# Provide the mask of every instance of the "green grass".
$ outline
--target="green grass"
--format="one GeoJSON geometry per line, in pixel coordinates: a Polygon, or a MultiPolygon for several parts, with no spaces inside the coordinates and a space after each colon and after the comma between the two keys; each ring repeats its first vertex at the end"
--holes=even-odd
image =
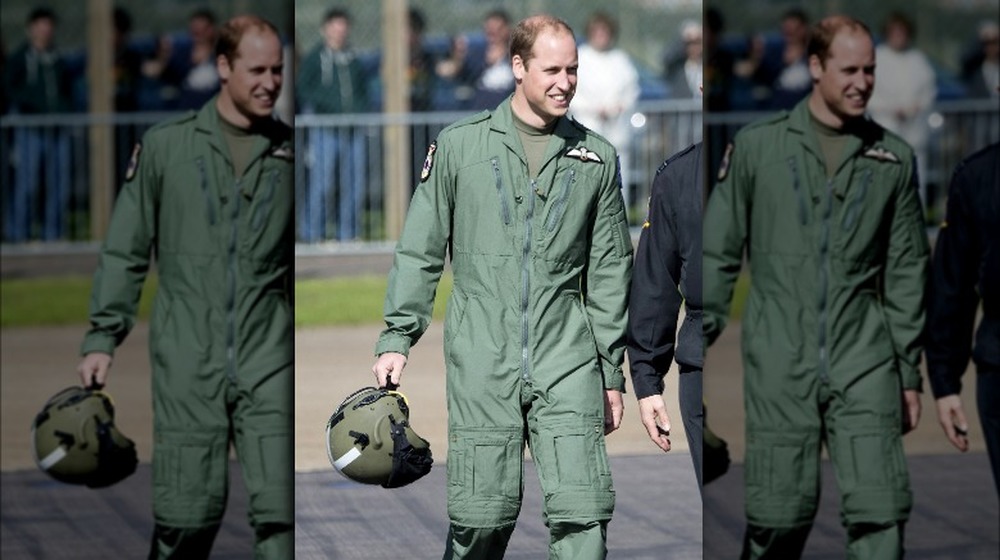
{"type": "MultiPolygon", "coordinates": [[[[34,326],[83,324],[87,322],[89,300],[92,278],[80,277],[25,279],[4,279],[0,284],[0,325],[4,328],[34,326]]],[[[295,323],[297,327],[376,324],[381,322],[386,283],[385,277],[363,276],[359,277],[303,280],[296,282],[295,323]]],[[[743,273],[736,284],[731,313],[732,318],[741,316],[749,285],[749,276],[743,273]]],[[[439,286],[434,309],[434,318],[440,320],[444,317],[445,303],[452,289],[452,277],[446,273],[439,286]]],[[[157,283],[154,275],[147,279],[140,304],[139,319],[148,319],[157,283]]]]}
{"type": "MultiPolygon", "coordinates": [[[[382,321],[384,300],[387,283],[386,277],[363,276],[361,277],[301,280],[296,282],[295,305],[295,327],[304,327],[330,325],[351,325],[376,324],[382,321]]],[[[434,310],[434,319],[443,319],[447,298],[451,292],[452,282],[450,274],[445,274],[438,287],[434,310]]]]}
{"type": "MultiPolygon", "coordinates": [[[[73,276],[69,277],[21,279],[4,279],[0,284],[0,324],[3,328],[35,326],[84,324],[88,323],[88,311],[92,277],[88,276],[73,276]]],[[[148,319],[152,306],[152,301],[157,285],[156,277],[152,275],[147,279],[140,302],[139,319],[148,319]]]]}
{"type": "MultiPolygon", "coordinates": [[[[87,324],[92,277],[62,277],[30,279],[4,279],[0,284],[0,323],[3,328],[51,325],[87,324]]],[[[307,280],[296,282],[295,319],[296,327],[374,324],[381,322],[386,283],[385,277],[366,276],[362,277],[307,280]]],[[[451,275],[445,275],[440,283],[434,310],[434,318],[440,319],[444,317],[445,304],[452,287],[451,275]]],[[[139,314],[140,320],[148,319],[157,284],[155,276],[150,276],[143,291],[139,314]]]]}

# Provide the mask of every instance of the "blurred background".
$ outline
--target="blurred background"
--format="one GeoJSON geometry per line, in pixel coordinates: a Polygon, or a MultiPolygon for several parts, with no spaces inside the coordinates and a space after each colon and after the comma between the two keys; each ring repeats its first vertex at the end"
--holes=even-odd
{"type": "Polygon", "coordinates": [[[847,13],[865,22],[876,38],[876,86],[868,111],[876,121],[905,138],[917,152],[921,189],[928,225],[934,225],[942,219],[947,185],[955,165],[965,157],[1000,138],[998,79],[998,1],[994,0],[927,0],[901,1],[827,0],[806,2],[793,0],[713,0],[706,2],[705,21],[706,86],[705,109],[709,113],[707,130],[710,140],[710,169],[717,169],[723,149],[740,127],[767,112],[790,108],[811,89],[805,54],[809,26],[828,14],[847,13]]]}

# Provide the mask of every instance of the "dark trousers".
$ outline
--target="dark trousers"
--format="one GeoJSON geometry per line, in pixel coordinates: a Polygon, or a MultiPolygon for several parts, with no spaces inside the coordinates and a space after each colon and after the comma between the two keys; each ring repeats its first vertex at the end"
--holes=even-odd
{"type": "Polygon", "coordinates": [[[703,438],[704,412],[702,393],[702,370],[681,365],[678,390],[679,396],[679,406],[686,435],[689,446],[698,483],[700,490],[702,486],[703,438]]]}
{"type": "Polygon", "coordinates": [[[991,465],[994,482],[999,496],[1000,496],[1000,368],[978,368],[977,383],[977,408],[991,465]]]}

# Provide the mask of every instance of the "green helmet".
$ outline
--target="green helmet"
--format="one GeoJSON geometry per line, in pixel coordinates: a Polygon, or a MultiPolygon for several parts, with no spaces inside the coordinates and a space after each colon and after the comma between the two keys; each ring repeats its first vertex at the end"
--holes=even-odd
{"type": "Polygon", "coordinates": [[[326,428],[327,454],[332,465],[341,474],[355,481],[367,484],[378,484],[386,488],[393,488],[406,485],[420,478],[429,472],[433,462],[429,443],[417,435],[409,425],[409,409],[405,396],[398,392],[380,388],[366,387],[348,396],[331,416],[326,428]]]}
{"type": "Polygon", "coordinates": [[[137,458],[134,443],[114,427],[114,408],[111,398],[101,391],[79,387],[70,387],[58,393],[48,400],[42,411],[36,417],[32,426],[32,452],[37,465],[56,480],[73,484],[84,484],[92,488],[109,486],[131,475],[136,470],[137,458]]]}

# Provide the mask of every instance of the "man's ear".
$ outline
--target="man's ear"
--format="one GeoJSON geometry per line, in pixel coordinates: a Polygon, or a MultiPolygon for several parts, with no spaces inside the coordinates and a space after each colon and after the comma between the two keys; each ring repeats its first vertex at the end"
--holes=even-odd
{"type": "Polygon", "coordinates": [[[824,66],[820,59],[818,55],[814,54],[809,56],[809,69],[811,77],[814,82],[819,80],[822,75],[824,71],[824,66]]]}
{"type": "Polygon", "coordinates": [[[515,54],[512,58],[512,68],[515,79],[518,83],[522,80],[526,72],[526,66],[524,61],[521,56],[515,54]]]}
{"type": "Polygon", "coordinates": [[[228,81],[230,75],[232,70],[229,61],[226,56],[222,55],[218,55],[216,59],[216,64],[221,83],[228,81]]]}

